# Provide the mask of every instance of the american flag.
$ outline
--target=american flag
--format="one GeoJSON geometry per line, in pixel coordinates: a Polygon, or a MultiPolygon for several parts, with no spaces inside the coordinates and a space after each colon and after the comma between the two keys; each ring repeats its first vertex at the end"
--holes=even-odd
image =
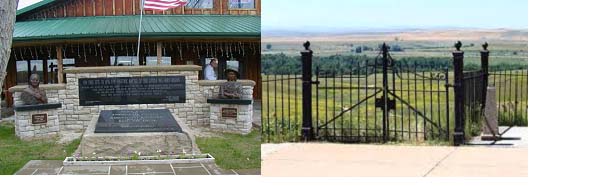
{"type": "Polygon", "coordinates": [[[145,0],[144,7],[144,9],[153,10],[166,10],[168,9],[186,5],[187,4],[187,0],[145,0]]]}

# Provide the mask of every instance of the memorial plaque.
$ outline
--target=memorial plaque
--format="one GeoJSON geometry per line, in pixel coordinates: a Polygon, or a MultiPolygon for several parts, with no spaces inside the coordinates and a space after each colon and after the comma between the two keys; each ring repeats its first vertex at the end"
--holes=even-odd
{"type": "Polygon", "coordinates": [[[185,103],[186,99],[185,84],[185,76],[150,76],[146,77],[125,77],[103,78],[79,78],[79,103],[81,106],[104,105],[148,104],[169,103],[185,103]]]}
{"type": "Polygon", "coordinates": [[[32,124],[46,124],[47,122],[47,114],[43,113],[45,114],[32,114],[32,124]]]}
{"type": "Polygon", "coordinates": [[[235,108],[223,108],[221,109],[222,117],[223,118],[237,118],[237,109],[235,108]]]}
{"type": "Polygon", "coordinates": [[[144,109],[140,110],[102,110],[98,119],[95,130],[95,133],[122,133],[145,132],[182,132],[182,130],[168,109],[144,109]]]}

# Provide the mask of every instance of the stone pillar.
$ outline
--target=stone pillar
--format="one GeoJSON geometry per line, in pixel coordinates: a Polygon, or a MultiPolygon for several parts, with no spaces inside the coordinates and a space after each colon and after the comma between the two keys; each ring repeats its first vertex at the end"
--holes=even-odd
{"type": "Polygon", "coordinates": [[[486,101],[486,106],[484,112],[485,120],[485,124],[483,127],[482,140],[495,140],[498,134],[498,116],[496,100],[495,95],[496,97],[496,91],[495,87],[488,87],[487,90],[486,98],[485,103],[486,101]]]}

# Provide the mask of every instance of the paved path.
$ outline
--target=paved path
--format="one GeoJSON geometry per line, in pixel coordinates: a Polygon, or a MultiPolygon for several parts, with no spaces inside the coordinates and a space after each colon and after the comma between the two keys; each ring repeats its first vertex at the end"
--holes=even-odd
{"type": "MultiPolygon", "coordinates": [[[[394,176],[417,177],[449,177],[456,176],[479,177],[495,177],[499,176],[518,177],[528,177],[528,152],[526,135],[519,135],[525,141],[515,142],[515,145],[508,146],[502,145],[489,146],[485,145],[456,147],[448,146],[416,146],[345,144],[321,143],[300,143],[262,144],[262,176],[269,176],[394,176]]],[[[526,129],[511,129],[515,132],[527,134],[526,129]]]]}
{"type": "Polygon", "coordinates": [[[261,151],[270,153],[262,154],[262,176],[401,176],[416,177],[439,176],[470,176],[474,177],[483,176],[528,176],[528,153],[527,148],[462,147],[436,146],[409,146],[375,145],[336,144],[322,143],[297,143],[295,144],[264,144],[261,151]]]}
{"type": "Polygon", "coordinates": [[[127,165],[111,166],[107,165],[89,166],[63,166],[61,160],[31,160],[15,174],[18,175],[260,175],[260,169],[234,170],[228,170],[220,169],[215,163],[193,163],[175,164],[127,165]]]}

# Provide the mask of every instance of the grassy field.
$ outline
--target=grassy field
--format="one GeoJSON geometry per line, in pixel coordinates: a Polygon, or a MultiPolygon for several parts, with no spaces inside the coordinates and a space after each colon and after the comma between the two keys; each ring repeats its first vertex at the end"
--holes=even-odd
{"type": "MultiPolygon", "coordinates": [[[[454,97],[452,89],[446,90],[445,80],[414,79],[415,75],[411,73],[400,73],[402,79],[397,76],[393,79],[389,77],[391,91],[407,103],[397,102],[397,109],[390,112],[389,126],[391,138],[407,141],[418,141],[423,139],[424,135],[429,139],[447,139],[446,134],[453,130],[454,124],[454,97]],[[418,110],[420,115],[413,111],[418,110]]],[[[373,95],[382,84],[382,74],[371,74],[366,77],[356,78],[339,77],[335,78],[318,78],[320,84],[312,89],[313,107],[313,115],[315,122],[330,134],[338,135],[375,135],[380,133],[382,128],[382,112],[374,107],[374,98],[369,99],[353,109],[348,109],[368,96],[373,95]],[[328,89],[324,87],[344,87],[345,89],[328,89]],[[336,116],[340,116],[335,121],[325,124],[336,116]],[[362,87],[362,89],[347,89],[350,87],[362,87]]],[[[263,75],[262,119],[265,135],[263,140],[270,141],[297,141],[300,129],[302,104],[301,95],[301,81],[294,75],[263,75]],[[268,81],[275,79],[288,79],[285,81],[268,81]]],[[[490,84],[497,87],[497,102],[501,116],[499,121],[501,125],[527,125],[527,77],[527,71],[519,70],[504,72],[492,72],[498,74],[489,76],[490,84]],[[524,115],[517,116],[513,113],[519,113],[525,109],[524,115]],[[512,76],[516,74],[521,76],[512,76]]],[[[468,120],[468,135],[475,135],[480,123],[475,124],[468,120]]],[[[421,72],[421,76],[433,76],[437,73],[421,72]]],[[[453,77],[450,72],[448,79],[450,85],[453,81],[453,77]]],[[[380,97],[379,92],[375,97],[380,97]]]]}
{"type": "Polygon", "coordinates": [[[261,167],[261,158],[260,154],[261,148],[260,131],[254,130],[249,135],[229,134],[223,134],[219,137],[199,138],[196,139],[197,144],[203,153],[209,153],[216,158],[216,164],[225,169],[252,169],[261,167]]]}
{"type": "Polygon", "coordinates": [[[0,123],[0,175],[13,174],[26,164],[29,160],[64,160],[64,158],[71,155],[77,148],[79,144],[79,139],[68,144],[60,144],[53,141],[57,140],[37,141],[22,141],[15,136],[14,124],[11,122],[0,123]]]}

